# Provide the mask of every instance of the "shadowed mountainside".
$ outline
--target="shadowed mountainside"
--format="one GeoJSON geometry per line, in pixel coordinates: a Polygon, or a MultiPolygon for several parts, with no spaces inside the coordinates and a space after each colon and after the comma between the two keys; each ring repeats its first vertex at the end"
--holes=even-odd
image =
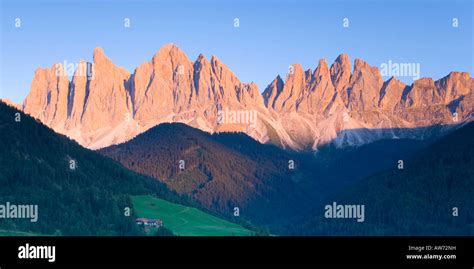
{"type": "Polygon", "coordinates": [[[179,193],[187,194],[204,207],[219,214],[232,215],[235,207],[239,208],[241,217],[261,225],[279,226],[306,218],[324,198],[353,184],[366,177],[378,172],[396,167],[398,160],[406,160],[416,152],[432,142],[443,133],[444,128],[457,128],[454,126],[446,127],[436,126],[411,130],[350,130],[350,132],[364,135],[368,132],[413,132],[414,137],[423,138],[427,131],[440,130],[429,135],[432,140],[400,139],[381,140],[358,147],[339,147],[337,143],[329,143],[314,154],[305,154],[287,151],[271,145],[264,145],[242,133],[228,133],[210,134],[180,123],[168,123],[159,125],[125,143],[109,147],[98,151],[121,163],[127,168],[160,180],[179,193]],[[295,169],[289,168],[292,161],[295,169]]]}
{"type": "Polygon", "coordinates": [[[264,145],[243,134],[237,133],[218,134],[212,135],[183,124],[175,123],[173,124],[161,124],[136,137],[129,142],[100,150],[101,153],[116,160],[129,169],[160,179],[171,188],[179,192],[188,194],[205,207],[228,216],[233,215],[235,206],[239,208],[240,216],[258,223],[270,223],[280,218],[303,214],[309,209],[300,205],[311,203],[311,195],[303,186],[291,179],[301,172],[289,169],[288,162],[293,159],[291,154],[271,145],[264,145]]]}
{"type": "Polygon", "coordinates": [[[17,231],[26,231],[39,234],[58,235],[142,235],[141,231],[135,226],[133,211],[130,217],[123,216],[125,207],[133,207],[129,196],[146,194],[158,196],[169,201],[189,204],[186,199],[167,189],[165,185],[153,179],[123,168],[120,164],[93,151],[86,149],[63,135],[59,135],[33,118],[0,101],[0,203],[38,205],[38,222],[32,222],[28,219],[1,219],[0,224],[1,229],[17,231]],[[71,169],[71,161],[74,161],[75,169],[71,169]],[[19,122],[15,122],[18,115],[21,117],[19,122]]]}
{"type": "Polygon", "coordinates": [[[313,214],[313,219],[300,227],[286,227],[290,234],[321,235],[468,235],[474,234],[474,177],[474,123],[469,123],[417,153],[414,157],[404,162],[404,169],[394,169],[371,176],[338,193],[326,198],[313,214]],[[332,204],[333,200],[340,204],[353,204],[365,205],[365,222],[358,223],[353,220],[333,219],[324,219],[324,204],[332,204]],[[456,208],[458,216],[454,216],[456,208]]]}

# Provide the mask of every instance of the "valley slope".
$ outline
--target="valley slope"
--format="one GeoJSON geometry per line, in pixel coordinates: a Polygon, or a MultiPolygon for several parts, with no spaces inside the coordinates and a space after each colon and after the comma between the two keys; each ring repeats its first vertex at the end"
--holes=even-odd
{"type": "Polygon", "coordinates": [[[169,205],[178,207],[177,203],[189,206],[195,205],[183,197],[170,190],[163,184],[151,178],[126,169],[118,163],[93,151],[86,149],[63,135],[59,135],[33,118],[0,101],[0,186],[0,204],[38,205],[38,222],[32,222],[28,219],[0,219],[0,234],[10,234],[79,235],[143,235],[143,231],[135,224],[135,215],[130,195],[150,195],[167,200],[169,205]],[[125,215],[125,207],[132,209],[129,217],[125,215]]]}
{"type": "Polygon", "coordinates": [[[118,161],[128,168],[135,171],[161,180],[174,190],[188,195],[207,208],[229,217],[233,216],[235,207],[239,209],[240,217],[258,223],[271,223],[277,220],[305,213],[311,207],[301,205],[311,205],[312,197],[311,189],[304,186],[310,181],[298,182],[297,178],[305,178],[302,170],[290,170],[289,165],[290,160],[298,162],[291,154],[271,145],[264,145],[241,133],[210,134],[180,123],[164,123],[152,128],[146,132],[125,143],[113,146],[100,150],[101,153],[118,161]]]}
{"type": "Polygon", "coordinates": [[[112,158],[132,170],[152,177],[162,182],[179,193],[187,195],[202,206],[213,212],[224,216],[249,221],[260,226],[266,226],[277,232],[285,224],[305,221],[322,199],[340,190],[345,188],[370,175],[396,166],[398,160],[407,158],[427,145],[428,141],[398,139],[392,140],[383,140],[357,147],[341,149],[329,144],[323,147],[314,155],[282,150],[276,146],[262,144],[242,133],[228,133],[210,134],[180,123],[164,123],[152,128],[127,142],[99,150],[103,154],[112,158]],[[239,217],[233,217],[235,208],[239,209],[239,217]]]}
{"type": "Polygon", "coordinates": [[[404,170],[395,168],[384,172],[378,173],[358,182],[349,188],[340,191],[323,200],[313,214],[313,219],[302,226],[296,227],[287,227],[290,234],[305,235],[431,235],[435,236],[444,235],[474,235],[474,227],[474,169],[474,123],[469,123],[426,148],[404,162],[404,170]],[[331,219],[325,218],[325,205],[335,202],[339,204],[358,205],[365,205],[365,221],[360,223],[352,219],[331,219]]]}

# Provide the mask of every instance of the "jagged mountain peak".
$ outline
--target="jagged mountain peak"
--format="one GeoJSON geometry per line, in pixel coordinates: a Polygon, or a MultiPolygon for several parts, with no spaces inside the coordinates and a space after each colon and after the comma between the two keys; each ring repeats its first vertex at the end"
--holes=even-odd
{"type": "Polygon", "coordinates": [[[423,86],[434,86],[434,80],[431,78],[427,77],[423,77],[419,79],[414,81],[413,85],[421,86],[425,85],[423,86]]]}
{"type": "Polygon", "coordinates": [[[402,98],[403,92],[407,86],[402,82],[393,76],[383,84],[380,94],[380,98],[378,106],[383,110],[393,111],[402,98]]]}
{"type": "Polygon", "coordinates": [[[335,76],[336,76],[340,73],[346,71],[351,72],[351,66],[350,59],[348,54],[343,53],[343,54],[338,55],[338,56],[335,60],[331,66],[331,74],[335,76]]]}
{"type": "Polygon", "coordinates": [[[291,79],[297,79],[302,78],[305,72],[301,64],[297,63],[294,63],[289,66],[287,75],[285,80],[287,81],[291,79]]]}
{"type": "Polygon", "coordinates": [[[346,63],[344,62],[350,63],[349,60],[349,55],[346,53],[342,53],[338,55],[338,56],[335,60],[335,62],[337,62],[346,63]]]}
{"type": "Polygon", "coordinates": [[[233,72],[232,72],[228,66],[221,62],[217,56],[213,55],[212,54],[210,61],[213,71],[219,80],[226,79],[228,79],[232,81],[232,83],[240,83],[240,82],[233,72]]]}
{"type": "MultiPolygon", "coordinates": [[[[408,86],[394,77],[384,82],[378,69],[361,59],[354,59],[352,71],[348,54],[340,54],[330,66],[325,59],[320,59],[314,71],[304,70],[300,63],[290,65],[284,80],[278,75],[261,94],[256,84],[241,82],[231,69],[215,56],[208,59],[201,53],[193,63],[180,48],[173,44],[167,44],[159,49],[151,59],[137,67],[132,75],[124,69],[115,65],[105,54],[102,48],[95,48],[93,64],[81,60],[71,82],[61,74],[61,66],[36,69],[30,92],[23,105],[24,110],[59,132],[67,135],[90,148],[98,148],[126,141],[161,122],[181,122],[208,132],[227,130],[244,132],[261,142],[271,142],[281,146],[296,149],[316,149],[318,145],[335,140],[345,129],[398,128],[434,124],[450,124],[456,111],[461,121],[471,120],[473,112],[473,80],[467,72],[453,72],[438,81],[428,78],[422,78],[408,86]],[[78,69],[86,70],[86,75],[78,69]],[[233,113],[231,117],[223,113],[233,113]],[[242,118],[235,118],[234,114],[242,118]]],[[[338,139],[355,145],[384,137],[384,132],[377,136],[353,137],[351,132],[344,132],[347,137],[338,139]]]]}
{"type": "Polygon", "coordinates": [[[93,54],[93,58],[95,58],[99,59],[103,57],[106,57],[104,49],[101,47],[96,47],[95,49],[94,47],[93,54]]]}
{"type": "Polygon", "coordinates": [[[330,72],[328,64],[326,60],[324,59],[320,59],[318,63],[318,65],[314,72],[315,75],[318,76],[330,76],[330,72]]]}
{"type": "Polygon", "coordinates": [[[330,69],[331,79],[336,91],[342,100],[347,100],[347,93],[343,91],[347,88],[350,79],[351,73],[351,65],[348,54],[340,54],[336,59],[332,65],[330,69]]]}
{"type": "Polygon", "coordinates": [[[274,108],[274,102],[283,89],[284,83],[284,82],[280,75],[277,75],[277,76],[265,89],[262,95],[264,99],[265,106],[271,109],[274,108]]]}
{"type": "Polygon", "coordinates": [[[370,67],[370,66],[367,62],[362,59],[358,58],[357,57],[354,61],[354,70],[370,67]]]}
{"type": "Polygon", "coordinates": [[[197,58],[196,61],[197,62],[205,61],[209,62],[206,57],[203,53],[200,53],[197,58]]]}
{"type": "Polygon", "coordinates": [[[172,43],[165,45],[158,50],[155,54],[152,59],[153,64],[156,65],[165,62],[171,62],[177,64],[181,64],[190,62],[188,56],[179,47],[172,43]]]}
{"type": "Polygon", "coordinates": [[[319,60],[318,63],[318,68],[330,69],[329,68],[329,67],[326,59],[323,58],[319,60]]]}
{"type": "Polygon", "coordinates": [[[219,58],[215,55],[212,55],[210,61],[212,65],[218,65],[222,64],[222,63],[219,58]]]}
{"type": "MultiPolygon", "coordinates": [[[[113,62],[105,53],[104,49],[100,47],[96,47],[93,51],[93,63],[96,68],[94,69],[111,69],[116,68],[116,66],[113,62]]],[[[121,72],[129,74],[129,72],[123,68],[121,68],[121,72]]]]}

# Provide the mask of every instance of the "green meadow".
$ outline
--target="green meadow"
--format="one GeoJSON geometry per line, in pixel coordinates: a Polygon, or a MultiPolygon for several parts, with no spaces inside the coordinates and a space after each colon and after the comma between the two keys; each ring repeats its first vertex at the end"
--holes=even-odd
{"type": "Polygon", "coordinates": [[[185,206],[173,203],[151,196],[132,196],[132,200],[135,212],[138,217],[146,218],[159,219],[163,221],[165,227],[173,232],[176,236],[251,236],[253,232],[236,224],[213,216],[195,208],[185,206]]]}

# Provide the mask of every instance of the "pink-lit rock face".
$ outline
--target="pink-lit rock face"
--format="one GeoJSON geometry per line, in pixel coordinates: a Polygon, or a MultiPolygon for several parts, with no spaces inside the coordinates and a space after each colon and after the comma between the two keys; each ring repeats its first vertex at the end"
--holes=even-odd
{"type": "MultiPolygon", "coordinates": [[[[360,129],[364,130],[423,127],[438,124],[452,124],[471,120],[473,112],[473,80],[468,73],[454,72],[436,82],[430,78],[421,78],[408,86],[393,77],[384,82],[378,69],[359,59],[355,59],[353,71],[348,54],[341,54],[330,67],[324,59],[319,61],[315,70],[304,70],[300,64],[292,64],[284,80],[278,75],[261,94],[256,84],[241,82],[231,70],[214,55],[208,60],[202,53],[193,63],[174,43],[161,48],[151,59],[137,67],[132,74],[114,64],[99,47],[94,50],[93,63],[80,62],[77,69],[89,71],[87,76],[77,71],[69,82],[62,65],[58,64],[49,69],[37,68],[29,93],[22,106],[24,111],[37,118],[56,131],[67,135],[87,147],[95,149],[126,141],[162,122],[181,122],[208,132],[242,131],[261,142],[268,142],[298,150],[316,149],[318,145],[331,141],[341,145],[358,145],[378,139],[394,137],[388,130],[377,135],[346,132],[343,138],[339,136],[343,130],[360,129]]],[[[406,136],[414,136],[410,131],[406,136]]],[[[406,135],[400,132],[397,137],[406,135]]]]}

